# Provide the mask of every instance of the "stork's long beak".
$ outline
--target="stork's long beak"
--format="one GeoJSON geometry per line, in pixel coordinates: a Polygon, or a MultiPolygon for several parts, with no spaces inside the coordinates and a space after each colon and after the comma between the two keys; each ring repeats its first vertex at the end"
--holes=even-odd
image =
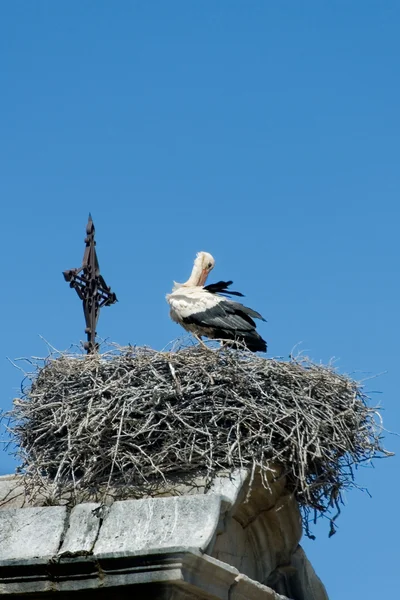
{"type": "Polygon", "coordinates": [[[198,285],[200,286],[204,286],[205,283],[208,276],[209,272],[207,269],[203,269],[200,277],[198,285]]]}

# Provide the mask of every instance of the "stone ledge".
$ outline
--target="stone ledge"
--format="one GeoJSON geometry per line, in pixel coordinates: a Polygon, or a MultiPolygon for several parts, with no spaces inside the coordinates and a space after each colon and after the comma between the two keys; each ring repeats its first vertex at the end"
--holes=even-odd
{"type": "Polygon", "coordinates": [[[285,598],[271,589],[240,574],[232,567],[199,552],[149,554],[138,557],[127,557],[116,559],[113,555],[97,560],[88,557],[72,558],[61,558],[56,563],[26,561],[9,569],[6,575],[0,566],[0,594],[39,594],[44,598],[53,593],[85,591],[103,590],[123,587],[134,586],[136,599],[136,586],[143,587],[143,597],[162,598],[188,598],[207,598],[211,600],[280,600],[285,598]]]}

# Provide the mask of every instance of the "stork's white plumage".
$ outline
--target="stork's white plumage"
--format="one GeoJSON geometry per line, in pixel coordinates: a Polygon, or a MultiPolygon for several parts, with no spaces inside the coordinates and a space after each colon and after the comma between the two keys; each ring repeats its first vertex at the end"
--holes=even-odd
{"type": "Polygon", "coordinates": [[[166,297],[170,307],[170,317],[185,329],[199,337],[204,336],[212,339],[235,340],[245,344],[250,351],[266,351],[267,347],[266,343],[256,330],[255,318],[265,320],[259,313],[245,306],[226,297],[226,295],[243,296],[238,292],[232,292],[227,289],[232,282],[220,282],[205,286],[208,275],[215,265],[214,258],[208,252],[199,252],[196,257],[191,275],[187,282],[180,284],[174,283],[173,292],[166,297]]]}

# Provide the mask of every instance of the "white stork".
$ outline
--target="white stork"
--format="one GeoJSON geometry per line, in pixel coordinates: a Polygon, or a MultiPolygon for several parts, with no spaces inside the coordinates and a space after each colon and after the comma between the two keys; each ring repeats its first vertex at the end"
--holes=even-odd
{"type": "Polygon", "coordinates": [[[267,348],[266,343],[256,330],[256,324],[254,318],[265,320],[259,313],[245,306],[226,297],[227,295],[244,296],[240,293],[227,290],[233,281],[223,281],[205,286],[208,275],[215,265],[214,258],[208,252],[199,252],[196,257],[191,275],[187,282],[182,284],[174,283],[173,291],[165,297],[170,306],[170,313],[171,319],[199,338],[205,336],[211,339],[236,340],[246,345],[249,350],[266,352],[267,348]]]}

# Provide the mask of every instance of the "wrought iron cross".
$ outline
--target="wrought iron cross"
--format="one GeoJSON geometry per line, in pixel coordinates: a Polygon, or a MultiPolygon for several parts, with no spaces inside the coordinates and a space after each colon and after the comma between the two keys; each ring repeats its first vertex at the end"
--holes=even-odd
{"type": "Polygon", "coordinates": [[[96,328],[100,313],[100,309],[104,306],[109,306],[117,301],[117,297],[106,284],[104,279],[100,274],[99,265],[96,252],[95,229],[90,213],[86,229],[87,236],[84,241],[86,245],[81,268],[68,270],[63,272],[64,278],[69,283],[70,287],[75,289],[79,297],[82,301],[86,325],[87,342],[84,343],[84,347],[88,354],[97,351],[98,347],[95,340],[96,336],[96,328]]]}

